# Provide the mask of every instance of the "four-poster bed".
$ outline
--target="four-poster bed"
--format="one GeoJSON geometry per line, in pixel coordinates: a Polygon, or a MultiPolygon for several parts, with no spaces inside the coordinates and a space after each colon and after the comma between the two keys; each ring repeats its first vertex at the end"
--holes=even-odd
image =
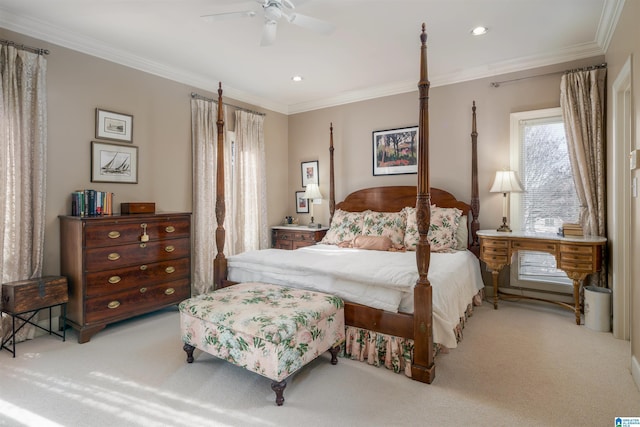
{"type": "MultiPolygon", "coordinates": [[[[477,256],[479,247],[476,232],[479,228],[478,218],[479,206],[477,182],[477,138],[475,114],[475,102],[473,107],[472,156],[472,196],[470,204],[457,200],[452,194],[440,189],[430,188],[429,177],[429,137],[428,98],[429,84],[427,70],[427,35],[422,25],[419,91],[418,174],[417,186],[376,187],[357,191],[348,195],[341,203],[335,204],[333,126],[330,135],[330,212],[333,220],[336,209],[340,212],[361,213],[372,212],[399,213],[411,208],[417,230],[412,271],[417,264],[417,279],[410,284],[410,310],[405,308],[390,310],[365,305],[346,299],[345,304],[345,322],[348,327],[399,338],[408,344],[401,351],[411,351],[407,375],[418,381],[431,383],[435,376],[434,358],[436,353],[434,338],[434,291],[428,275],[431,265],[432,253],[428,234],[432,220],[431,205],[446,209],[457,209],[468,218],[464,221],[466,248],[477,256]]],[[[218,223],[216,234],[217,255],[214,261],[214,277],[216,290],[243,281],[234,277],[234,262],[244,259],[240,255],[226,258],[223,253],[225,232],[223,222],[225,208],[221,143],[218,147],[218,177],[216,197],[216,216],[218,223]]],[[[472,256],[470,277],[458,285],[466,295],[465,308],[482,288],[478,259],[472,256]]],[[[465,319],[466,310],[458,308],[456,325],[465,319]]],[[[219,114],[218,125],[218,141],[222,141],[222,119],[219,114]]],[[[449,287],[443,285],[437,289],[436,299],[441,301],[441,289],[449,287]]],[[[281,276],[277,269],[270,272],[274,279],[281,276]]],[[[440,308],[436,307],[438,318],[443,317],[440,308]]],[[[385,252],[398,258],[398,252],[385,252]]],[[[262,259],[257,264],[267,267],[262,259]]],[[[333,269],[332,262],[324,268],[333,269]]],[[[291,258],[290,253],[279,257],[291,258]]],[[[260,252],[282,250],[268,249],[260,252]]],[[[374,250],[367,254],[371,258],[374,250]]],[[[412,257],[413,253],[402,253],[412,257]]],[[[292,252],[297,252],[307,248],[302,248],[292,252]]],[[[222,92],[219,88],[220,102],[222,92]]]]}

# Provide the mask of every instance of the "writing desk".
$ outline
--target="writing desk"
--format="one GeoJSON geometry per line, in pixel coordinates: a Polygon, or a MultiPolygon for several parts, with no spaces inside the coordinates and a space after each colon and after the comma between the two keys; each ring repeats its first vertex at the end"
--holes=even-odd
{"type": "Polygon", "coordinates": [[[573,289],[574,305],[538,298],[518,296],[518,298],[529,298],[554,303],[573,310],[575,314],[576,324],[580,326],[580,287],[584,280],[589,274],[599,271],[602,265],[602,247],[606,242],[606,238],[597,236],[572,236],[564,237],[549,233],[511,232],[500,232],[493,230],[481,230],[477,232],[480,245],[480,259],[485,262],[492,274],[494,295],[493,299],[494,309],[498,309],[498,277],[500,272],[506,265],[510,265],[513,254],[519,250],[536,251],[549,253],[555,257],[558,268],[564,271],[573,282],[573,289]]]}

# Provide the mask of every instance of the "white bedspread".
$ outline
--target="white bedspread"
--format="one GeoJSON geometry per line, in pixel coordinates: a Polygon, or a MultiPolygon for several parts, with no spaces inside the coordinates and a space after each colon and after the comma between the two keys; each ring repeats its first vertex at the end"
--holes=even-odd
{"type": "MultiPolygon", "coordinates": [[[[337,295],[348,301],[394,312],[413,312],[413,288],[418,277],[415,252],[386,252],[337,247],[333,245],[315,245],[294,250],[268,249],[248,252],[228,257],[228,279],[237,282],[257,281],[307,289],[312,289],[337,295]]],[[[456,347],[455,328],[475,294],[483,287],[478,259],[467,250],[453,253],[432,253],[428,278],[433,288],[434,341],[450,348],[456,347]]]]}

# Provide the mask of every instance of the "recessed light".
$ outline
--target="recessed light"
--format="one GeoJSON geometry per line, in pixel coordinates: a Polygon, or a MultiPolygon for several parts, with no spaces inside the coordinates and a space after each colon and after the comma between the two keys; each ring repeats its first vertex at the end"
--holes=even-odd
{"type": "Polygon", "coordinates": [[[488,32],[488,28],[487,27],[479,26],[474,28],[470,31],[472,35],[477,36],[483,35],[487,33],[488,32]]]}
{"type": "Polygon", "coordinates": [[[295,82],[300,82],[304,79],[302,78],[304,77],[297,75],[294,76],[290,79],[295,82]]]}

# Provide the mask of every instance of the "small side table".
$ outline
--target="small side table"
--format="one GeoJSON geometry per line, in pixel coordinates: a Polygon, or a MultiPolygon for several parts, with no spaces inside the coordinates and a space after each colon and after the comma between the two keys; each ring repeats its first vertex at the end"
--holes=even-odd
{"type": "Polygon", "coordinates": [[[15,336],[26,324],[30,324],[52,335],[60,336],[64,342],[66,338],[66,305],[68,301],[68,287],[66,278],[59,276],[47,276],[40,278],[6,283],[2,285],[2,300],[1,311],[12,317],[12,327],[11,334],[5,339],[1,341],[0,350],[5,349],[12,353],[14,359],[16,355],[15,344],[15,336]],[[52,307],[61,306],[60,326],[62,333],[52,331],[52,307]],[[49,328],[44,328],[33,321],[35,316],[43,309],[49,309],[49,328]],[[16,319],[22,321],[21,325],[16,328],[16,319]],[[11,340],[11,347],[7,346],[11,340]]]}

